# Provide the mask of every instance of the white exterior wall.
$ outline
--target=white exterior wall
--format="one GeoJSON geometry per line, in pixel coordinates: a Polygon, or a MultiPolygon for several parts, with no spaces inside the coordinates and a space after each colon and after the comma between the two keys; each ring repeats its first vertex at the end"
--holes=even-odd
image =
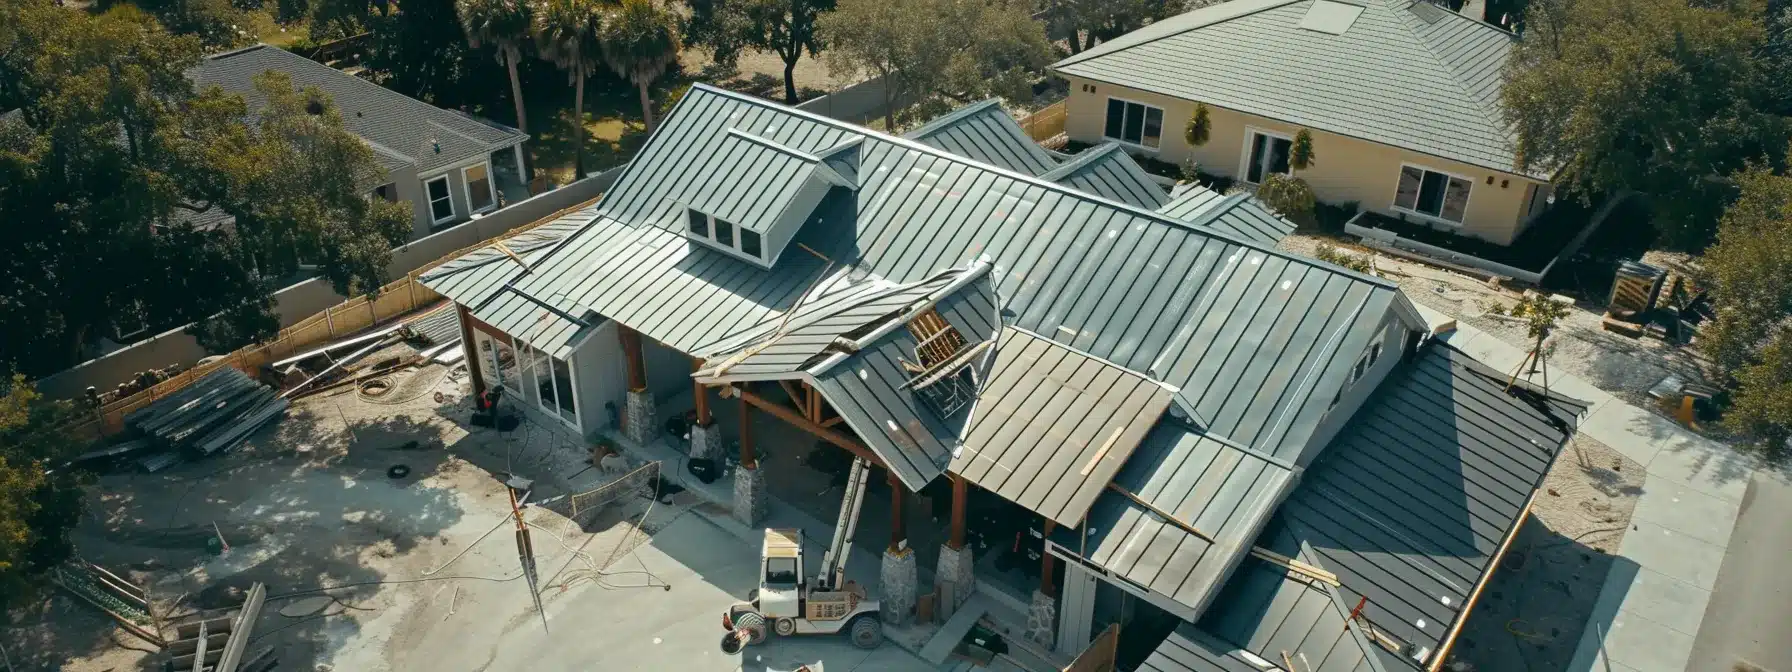
{"type": "Polygon", "coordinates": [[[582,433],[589,436],[607,427],[611,413],[604,407],[606,403],[613,404],[619,414],[624,407],[626,396],[626,369],[615,322],[606,320],[572,352],[570,365],[574,366],[582,433]]]}

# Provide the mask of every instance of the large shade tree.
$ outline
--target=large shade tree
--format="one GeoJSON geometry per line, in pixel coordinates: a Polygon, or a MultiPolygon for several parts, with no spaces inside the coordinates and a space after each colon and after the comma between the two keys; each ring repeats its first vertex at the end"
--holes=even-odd
{"type": "Polygon", "coordinates": [[[573,116],[576,177],[585,178],[584,155],[584,96],[586,80],[602,66],[602,46],[599,41],[604,23],[604,12],[597,0],[543,0],[534,11],[534,31],[537,48],[541,56],[567,72],[575,91],[573,116]]]}
{"type": "Polygon", "coordinates": [[[1053,52],[1045,36],[1044,24],[1033,18],[1027,4],[1005,0],[841,0],[836,10],[819,18],[821,36],[828,46],[825,56],[831,69],[840,74],[868,74],[883,78],[886,127],[895,128],[895,107],[912,102],[929,112],[997,95],[1019,101],[1030,98],[1031,87],[1049,63],[1053,52]]]}
{"type": "Polygon", "coordinates": [[[675,63],[682,48],[682,41],[675,14],[649,0],[623,0],[621,6],[605,23],[601,40],[604,59],[614,72],[637,86],[646,129],[651,133],[656,124],[649,86],[675,63]]]}
{"type": "Polygon", "coordinates": [[[732,66],[744,50],[767,51],[778,55],[784,65],[785,102],[792,104],[799,102],[794,69],[804,54],[813,57],[820,53],[821,45],[816,29],[817,18],[835,8],[837,0],[697,0],[691,3],[691,15],[686,24],[686,35],[689,42],[710,48],[716,62],[732,66]]]}
{"type": "Polygon", "coordinates": [[[531,40],[533,28],[529,3],[525,0],[456,0],[456,11],[461,26],[471,46],[478,48],[488,45],[495,49],[499,61],[505,65],[509,77],[517,127],[524,133],[528,132],[524,101],[518,71],[518,62],[521,58],[523,49],[531,40]]]}
{"type": "Polygon", "coordinates": [[[1688,2],[1684,0],[1534,0],[1527,8],[1525,36],[1514,49],[1501,101],[1518,135],[1516,146],[1523,168],[1559,171],[1560,182],[1590,194],[1634,190],[1649,198],[1657,228],[1671,245],[1695,249],[1711,241],[1719,215],[1737,187],[1729,176],[1753,160],[1782,166],[1789,126],[1777,91],[1792,74],[1765,53],[1770,44],[1763,20],[1766,4],[1758,0],[1727,2],[1688,2]]]}
{"type": "Polygon", "coordinates": [[[1716,242],[1700,260],[1705,283],[1716,298],[1716,319],[1701,329],[1697,345],[1715,366],[1720,379],[1735,391],[1726,420],[1736,429],[1764,445],[1781,448],[1792,434],[1792,178],[1757,167],[1738,174],[1739,196],[1722,217],[1716,242]]]}
{"type": "Polygon", "coordinates": [[[76,418],[69,404],[44,401],[21,375],[0,380],[0,608],[17,606],[17,601],[32,596],[36,577],[69,557],[74,550],[68,532],[79,522],[83,499],[76,473],[60,466],[79,448],[61,429],[76,418]]]}

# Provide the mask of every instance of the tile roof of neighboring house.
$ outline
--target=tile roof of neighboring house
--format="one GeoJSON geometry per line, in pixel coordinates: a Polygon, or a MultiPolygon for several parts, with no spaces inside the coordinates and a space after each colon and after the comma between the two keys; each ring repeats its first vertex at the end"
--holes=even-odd
{"type": "Polygon", "coordinates": [[[1042,175],[1057,166],[1058,160],[1049,152],[1035,143],[1001,106],[999,100],[994,98],[960,108],[907,133],[903,137],[968,158],[1029,175],[1042,175]]]}
{"type": "Polygon", "coordinates": [[[1273,246],[1297,227],[1294,223],[1277,215],[1261,202],[1247,193],[1241,193],[1225,196],[1196,184],[1181,185],[1168,202],[1157,208],[1157,212],[1193,226],[1205,227],[1243,239],[1273,246]]]}
{"type": "Polygon", "coordinates": [[[1162,187],[1115,142],[1083,150],[1059,166],[1038,176],[1042,179],[1062,184],[1093,194],[1146,209],[1156,209],[1170,199],[1162,187]]]}
{"type": "MultiPolygon", "coordinates": [[[[691,90],[628,167],[585,226],[548,251],[528,275],[513,271],[516,290],[574,314],[590,311],[611,318],[677,350],[708,358],[775,324],[827,268],[902,285],[986,256],[994,266],[988,278],[1005,322],[1178,389],[1174,400],[1209,430],[1276,455],[1300,451],[1354,362],[1337,354],[1361,352],[1391,308],[1413,325],[1423,324],[1395,285],[1000,168],[758,99],[699,85],[691,90]],[[858,140],[857,190],[837,189],[819,204],[791,244],[805,247],[768,270],[687,241],[680,203],[715,187],[716,165],[707,159],[729,129],[740,129],[810,154],[858,140]]],[[[939,472],[922,472],[908,486],[917,489],[939,472]]],[[[460,291],[442,292],[465,303],[460,291]]]]}
{"type": "Polygon", "coordinates": [[[345,127],[374,145],[381,162],[388,170],[413,164],[419,172],[426,173],[523,142],[528,137],[517,130],[477,119],[456,111],[441,109],[276,47],[259,45],[206,57],[189,74],[201,88],[212,84],[245,97],[252,112],[263,104],[252,80],[269,69],[289,74],[296,88],[316,87],[328,94],[339,108],[345,127]]]}
{"type": "Polygon", "coordinates": [[[1060,73],[1190,100],[1509,173],[1518,173],[1511,132],[1497,101],[1502,71],[1516,37],[1507,32],[1418,0],[1233,0],[1166,19],[1065,59],[1054,66],[1060,73]],[[1360,15],[1340,35],[1301,27],[1316,4],[1325,10],[1360,6],[1360,15]]]}
{"type": "Polygon", "coordinates": [[[1491,572],[1501,547],[1522,521],[1532,497],[1587,405],[1523,385],[1513,394],[1505,393],[1506,376],[1444,343],[1431,343],[1385,381],[1307,471],[1257,539],[1256,545],[1336,574],[1341,586],[1312,582],[1259,559],[1247,559],[1196,623],[1202,638],[1190,638],[1187,626],[1159,649],[1160,659],[1212,659],[1209,667],[1174,668],[1161,663],[1156,669],[1238,670],[1239,649],[1275,661],[1282,651],[1305,655],[1315,670],[1411,670],[1423,663],[1363,641],[1339,651],[1344,620],[1361,598],[1368,598],[1362,614],[1377,631],[1426,655],[1437,656],[1480,580],[1491,572]]]}

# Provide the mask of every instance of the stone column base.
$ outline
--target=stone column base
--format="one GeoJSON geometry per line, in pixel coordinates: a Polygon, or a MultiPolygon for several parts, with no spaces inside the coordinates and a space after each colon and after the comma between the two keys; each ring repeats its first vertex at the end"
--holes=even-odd
{"type": "Polygon", "coordinates": [[[970,596],[975,589],[973,552],[969,545],[962,549],[954,549],[942,543],[936,568],[934,587],[939,600],[937,608],[942,618],[950,617],[970,596]]]}
{"type": "Polygon", "coordinates": [[[892,625],[904,625],[911,622],[918,594],[918,572],[915,554],[909,550],[894,552],[886,549],[881,562],[879,599],[882,621],[892,625]]]}
{"type": "Polygon", "coordinates": [[[1029,606],[1027,630],[1024,636],[1031,642],[1049,650],[1055,646],[1057,613],[1057,599],[1035,589],[1029,606]]]}
{"type": "Polygon", "coordinates": [[[735,469],[733,500],[733,511],[735,518],[750,528],[756,527],[767,516],[768,500],[767,484],[763,470],[740,467],[735,469]]]}
{"type": "Polygon", "coordinates": [[[631,441],[640,445],[646,445],[652,442],[658,429],[655,402],[649,390],[628,390],[626,398],[626,406],[623,427],[625,436],[631,441]]]}
{"type": "Polygon", "coordinates": [[[718,424],[712,421],[709,426],[693,425],[689,428],[689,457],[695,459],[714,458],[717,453],[721,452],[722,442],[721,432],[718,424]]]}

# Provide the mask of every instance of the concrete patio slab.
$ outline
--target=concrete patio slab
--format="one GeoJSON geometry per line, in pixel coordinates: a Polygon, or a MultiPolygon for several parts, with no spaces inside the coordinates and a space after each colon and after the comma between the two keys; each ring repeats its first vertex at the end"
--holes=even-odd
{"type": "MultiPolygon", "coordinates": [[[[1661,478],[1690,487],[1704,493],[1737,502],[1741,501],[1756,467],[1754,460],[1727,447],[1680,430],[1676,433],[1657,442],[1663,447],[1647,466],[1648,473],[1652,478],[1661,478]]],[[[1733,518],[1724,524],[1733,523],[1733,518]]]]}
{"type": "Polygon", "coordinates": [[[1627,531],[1619,549],[1619,555],[1666,576],[1686,582],[1706,591],[1713,590],[1726,549],[1674,531],[1652,522],[1633,520],[1632,530],[1627,531]]]}
{"type": "MultiPolygon", "coordinates": [[[[1625,611],[1620,613],[1606,634],[1605,652],[1613,663],[1623,665],[1638,672],[1684,672],[1691,655],[1694,637],[1631,612],[1625,611]]],[[[1595,661],[1593,670],[1605,669],[1595,661]]]]}
{"type": "Polygon", "coordinates": [[[1641,617],[1689,635],[1696,635],[1712,593],[1692,585],[1645,568],[1637,572],[1627,587],[1617,587],[1623,597],[1623,612],[1641,617]]]}
{"type": "Polygon", "coordinates": [[[1621,403],[1611,403],[1593,411],[1579,424],[1579,432],[1611,447],[1628,458],[1646,466],[1653,460],[1662,447],[1650,438],[1650,433],[1656,430],[1654,422],[1657,418],[1646,411],[1621,403]]]}
{"type": "Polygon", "coordinates": [[[1704,493],[1689,486],[1657,478],[1649,487],[1652,496],[1640,498],[1632,515],[1634,520],[1651,522],[1684,535],[1721,547],[1727,547],[1734,527],[1733,521],[1739,512],[1741,502],[1704,493]]]}

